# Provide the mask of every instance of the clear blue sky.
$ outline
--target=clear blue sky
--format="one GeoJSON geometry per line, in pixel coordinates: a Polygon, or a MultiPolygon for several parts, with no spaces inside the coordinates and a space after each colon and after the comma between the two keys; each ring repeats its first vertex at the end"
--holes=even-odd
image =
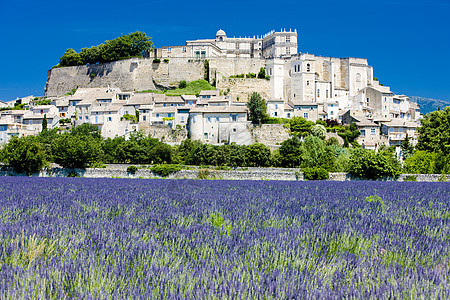
{"type": "Polygon", "coordinates": [[[299,51],[325,56],[367,58],[380,82],[391,87],[394,92],[410,95],[450,100],[450,0],[391,0],[361,1],[353,0],[295,1],[291,0],[279,1],[169,1],[163,0],[145,1],[141,0],[131,1],[85,1],[14,1],[0,0],[0,56],[1,60],[0,83],[0,100],[6,101],[29,95],[43,96],[48,70],[57,63],[67,48],[74,48],[76,51],[137,30],[147,33],[158,47],[166,45],[183,45],[187,39],[214,38],[217,30],[222,29],[230,36],[250,36],[264,34],[272,29],[295,28],[299,31],[299,51]]]}

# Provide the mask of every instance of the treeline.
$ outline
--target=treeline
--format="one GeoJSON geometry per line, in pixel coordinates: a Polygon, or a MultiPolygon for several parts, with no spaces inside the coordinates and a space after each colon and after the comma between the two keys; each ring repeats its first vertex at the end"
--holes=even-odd
{"type": "Polygon", "coordinates": [[[372,161],[362,162],[361,157],[371,159],[370,151],[358,148],[347,148],[340,146],[336,138],[325,139],[324,129],[323,125],[316,125],[311,128],[309,134],[303,133],[304,137],[293,135],[291,139],[284,141],[277,150],[273,151],[263,144],[239,145],[233,143],[226,145],[215,145],[205,144],[199,141],[185,140],[180,145],[172,146],[138,132],[133,133],[127,141],[121,137],[103,139],[95,126],[88,124],[84,124],[75,128],[71,132],[59,133],[57,129],[51,130],[45,130],[35,137],[12,138],[1,150],[0,155],[2,161],[19,172],[30,174],[37,172],[51,162],[57,163],[65,168],[76,168],[99,167],[106,163],[149,164],[171,164],[224,167],[283,167],[300,168],[322,174],[328,178],[328,172],[360,172],[362,163],[365,171],[358,175],[373,179],[384,176],[397,176],[400,172],[400,166],[394,157],[392,149],[387,148],[374,155],[381,158],[372,161]]]}
{"type": "Polygon", "coordinates": [[[152,39],[142,32],[137,31],[127,35],[123,35],[115,39],[106,41],[102,44],[88,48],[82,48],[80,53],[78,53],[72,48],[68,49],[60,59],[60,63],[54,67],[76,66],[81,65],[101,63],[111,62],[130,57],[141,56],[143,52],[152,48],[153,44],[152,39]]]}

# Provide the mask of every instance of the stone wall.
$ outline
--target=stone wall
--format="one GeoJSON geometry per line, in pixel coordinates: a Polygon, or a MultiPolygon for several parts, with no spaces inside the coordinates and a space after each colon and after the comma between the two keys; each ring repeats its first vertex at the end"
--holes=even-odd
{"type": "Polygon", "coordinates": [[[267,146],[278,146],[284,141],[290,138],[289,130],[283,127],[283,124],[263,124],[260,126],[256,126],[251,129],[252,138],[253,142],[263,143],[267,146]]]}
{"type": "Polygon", "coordinates": [[[146,122],[139,122],[139,130],[146,136],[148,135],[153,138],[156,138],[166,143],[179,143],[186,139],[187,139],[187,131],[185,128],[173,129],[166,125],[150,125],[146,122]]]}
{"type": "MultiPolygon", "coordinates": [[[[198,179],[200,171],[207,179],[242,180],[280,180],[287,181],[304,180],[303,174],[296,169],[270,168],[250,168],[242,170],[228,170],[198,169],[194,167],[190,170],[182,170],[170,175],[168,179],[198,179]]],[[[142,169],[138,169],[135,174],[127,173],[126,168],[130,165],[110,165],[106,168],[95,169],[95,168],[71,170],[58,168],[52,168],[34,175],[41,177],[66,177],[70,174],[75,172],[79,177],[94,178],[113,178],[117,177],[122,178],[162,178],[155,174],[148,168],[142,169]]],[[[403,182],[406,176],[415,176],[418,182],[438,182],[441,176],[440,174],[402,174],[398,180],[403,182]]],[[[330,173],[330,180],[335,181],[341,181],[356,180],[347,173],[330,173]]],[[[0,176],[24,176],[24,174],[18,174],[5,166],[0,169],[0,176]]],[[[450,181],[450,175],[445,175],[448,181],[450,181]]]]}
{"type": "Polygon", "coordinates": [[[224,93],[226,92],[232,97],[233,101],[246,102],[249,100],[250,96],[253,92],[257,92],[265,99],[269,99],[270,95],[270,81],[265,79],[249,78],[224,78],[217,81],[216,88],[224,93]]]}
{"type": "MultiPolygon", "coordinates": [[[[50,97],[61,96],[75,88],[117,87],[124,91],[136,91],[160,89],[177,86],[180,80],[192,81],[204,78],[204,60],[200,60],[188,58],[169,58],[168,62],[153,63],[153,59],[134,58],[109,63],[57,68],[49,70],[45,96],[50,97]]],[[[220,78],[236,74],[257,73],[261,67],[265,67],[265,60],[260,59],[216,58],[210,59],[210,78],[220,78]]]]}

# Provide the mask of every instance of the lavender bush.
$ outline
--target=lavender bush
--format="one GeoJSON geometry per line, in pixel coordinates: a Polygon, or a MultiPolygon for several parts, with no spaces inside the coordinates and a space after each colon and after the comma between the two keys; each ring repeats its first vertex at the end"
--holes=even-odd
{"type": "Polygon", "coordinates": [[[381,182],[292,182],[236,181],[148,180],[65,178],[25,178],[3,177],[0,182],[0,299],[32,298],[51,299],[71,298],[114,299],[188,299],[227,299],[404,298],[450,298],[450,183],[381,182]]]}

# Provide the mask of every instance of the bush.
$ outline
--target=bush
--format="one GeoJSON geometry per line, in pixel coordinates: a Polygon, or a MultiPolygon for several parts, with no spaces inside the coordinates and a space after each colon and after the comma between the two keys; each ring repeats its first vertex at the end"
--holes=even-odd
{"type": "Polygon", "coordinates": [[[25,173],[28,175],[39,172],[46,164],[45,153],[40,143],[35,141],[34,137],[22,137],[20,138],[14,137],[3,147],[1,155],[4,162],[11,167],[18,173],[25,173]]]}
{"type": "Polygon", "coordinates": [[[407,175],[404,179],[404,181],[411,181],[416,182],[417,180],[417,176],[411,175],[407,175]]]}
{"type": "Polygon", "coordinates": [[[163,63],[168,63],[169,62],[169,58],[168,60],[167,58],[163,60],[165,62],[163,63]]]}
{"type": "Polygon", "coordinates": [[[304,178],[307,180],[324,180],[329,179],[329,173],[326,169],[322,168],[312,167],[314,168],[306,168],[302,169],[302,170],[304,174],[304,178]]]}
{"type": "Polygon", "coordinates": [[[153,59],[153,63],[159,63],[162,61],[158,58],[154,58],[156,59],[153,59]]]}
{"type": "Polygon", "coordinates": [[[133,165],[129,166],[127,168],[127,173],[133,174],[134,175],[138,169],[139,168],[133,165]]]}
{"type": "Polygon", "coordinates": [[[179,88],[182,89],[187,87],[187,82],[184,80],[183,80],[179,82],[179,88]]]}
{"type": "Polygon", "coordinates": [[[348,170],[351,175],[359,178],[372,180],[381,179],[385,177],[390,177],[396,179],[400,174],[400,165],[393,153],[386,151],[375,152],[367,149],[358,148],[352,151],[349,163],[348,170]]]}
{"type": "Polygon", "coordinates": [[[162,164],[158,165],[154,165],[151,169],[151,170],[153,173],[163,177],[166,177],[173,173],[180,171],[182,169],[180,165],[168,164],[162,164]]]}

